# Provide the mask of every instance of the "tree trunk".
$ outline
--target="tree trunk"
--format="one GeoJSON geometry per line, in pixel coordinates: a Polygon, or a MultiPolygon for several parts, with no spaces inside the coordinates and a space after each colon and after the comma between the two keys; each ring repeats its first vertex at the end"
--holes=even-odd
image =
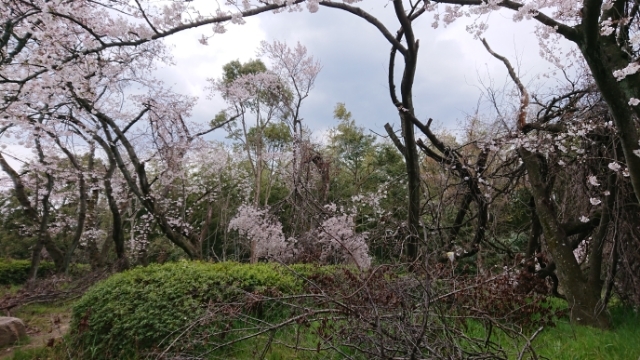
{"type": "Polygon", "coordinates": [[[610,328],[610,322],[606,313],[602,311],[601,300],[601,285],[599,281],[590,281],[590,278],[584,275],[573,253],[573,247],[559,221],[557,212],[548,193],[544,177],[542,159],[537,155],[521,148],[519,151],[528,173],[532,195],[534,199],[537,215],[541,225],[548,249],[555,262],[559,280],[571,311],[570,315],[572,323],[593,326],[599,328],[610,328]]]}
{"type": "Polygon", "coordinates": [[[606,102],[614,120],[621,142],[622,147],[636,199],[640,204],[640,156],[634,154],[640,147],[638,142],[639,138],[636,126],[636,114],[630,107],[628,103],[629,99],[634,96],[634,89],[624,85],[632,79],[629,79],[618,82],[612,74],[613,69],[617,69],[615,65],[624,63],[621,58],[621,54],[612,54],[621,51],[610,45],[606,47],[606,43],[580,47],[602,96],[606,102]],[[609,64],[604,63],[608,60],[609,64]]]}
{"type": "Polygon", "coordinates": [[[412,261],[418,258],[418,246],[420,241],[421,225],[420,225],[421,199],[420,168],[418,158],[418,153],[415,139],[415,135],[413,123],[405,116],[401,116],[403,128],[403,135],[406,152],[405,160],[408,180],[408,218],[409,238],[407,244],[407,255],[412,261]]]}
{"type": "Polygon", "coordinates": [[[39,239],[33,249],[32,253],[31,262],[31,266],[29,272],[28,279],[33,280],[37,279],[37,273],[41,259],[41,252],[43,248],[43,244],[39,237],[39,239]]]}
{"type": "Polygon", "coordinates": [[[113,195],[110,177],[113,172],[112,168],[109,172],[108,176],[104,178],[105,193],[112,216],[112,226],[111,233],[113,241],[115,245],[116,253],[117,258],[121,261],[126,259],[125,249],[124,247],[125,241],[124,234],[122,217],[116,201],[113,195]]]}

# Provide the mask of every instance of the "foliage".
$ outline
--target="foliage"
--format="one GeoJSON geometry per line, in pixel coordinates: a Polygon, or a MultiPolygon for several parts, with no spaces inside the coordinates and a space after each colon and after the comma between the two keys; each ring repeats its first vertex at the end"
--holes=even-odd
{"type": "MultiPolygon", "coordinates": [[[[561,318],[555,322],[555,326],[546,326],[531,342],[538,358],[561,359],[635,359],[640,353],[640,345],[636,340],[640,334],[640,321],[638,313],[632,309],[614,305],[611,309],[614,328],[608,332],[590,327],[572,326],[566,318],[561,318]]],[[[265,353],[267,359],[321,359],[332,358],[332,349],[328,349],[326,344],[325,330],[339,325],[335,323],[319,323],[304,325],[280,330],[271,337],[266,334],[235,344],[233,350],[221,354],[212,354],[207,358],[217,358],[254,359],[265,353]],[[298,346],[314,351],[297,350],[283,345],[297,338],[298,346]],[[315,351],[318,343],[324,344],[319,352],[315,351]]],[[[490,341],[494,345],[505,350],[509,359],[518,357],[535,329],[525,330],[522,334],[515,337],[496,326],[488,328],[483,325],[482,320],[467,320],[463,336],[490,341]]],[[[70,343],[67,338],[64,342],[56,342],[55,347],[47,347],[17,350],[11,359],[17,360],[56,359],[68,357],[67,350],[70,343]]],[[[334,271],[310,276],[310,280],[323,287],[324,291],[330,291],[338,285],[347,289],[357,280],[338,268],[334,271]]],[[[41,307],[21,310],[20,314],[35,312],[40,308],[46,312],[38,315],[45,320],[64,309],[57,307],[41,307]]],[[[566,303],[560,299],[550,300],[550,306],[558,310],[567,310],[566,303]]],[[[388,272],[380,278],[389,280],[397,277],[388,272]]],[[[372,295],[376,296],[385,291],[383,286],[378,288],[383,292],[377,291],[372,295]]],[[[357,300],[346,304],[355,308],[357,300]]],[[[349,351],[351,358],[362,358],[349,351]]],[[[369,285],[376,286],[381,284],[376,280],[369,285]]],[[[340,337],[346,334],[334,333],[340,337]]],[[[145,355],[136,358],[147,358],[145,355]]],[[[91,358],[90,354],[83,358],[91,358]]],[[[354,313],[354,319],[359,315],[354,313]]]]}
{"type": "Polygon", "coordinates": [[[30,223],[26,218],[18,202],[13,195],[11,191],[3,190],[0,193],[0,252],[5,257],[20,259],[27,258],[31,255],[29,250],[35,241],[34,237],[28,232],[30,223]]]}
{"type": "MultiPolygon", "coordinates": [[[[258,297],[282,294],[296,294],[302,291],[304,282],[289,270],[276,264],[267,264],[209,263],[181,261],[174,263],[137,268],[113,276],[90,289],[74,307],[71,327],[73,341],[79,354],[97,359],[124,358],[149,352],[161,346],[168,346],[185,330],[207,314],[209,305],[240,303],[241,312],[275,320],[287,313],[286,309],[270,307],[268,312],[261,312],[273,303],[255,301],[258,297]],[[93,355],[89,356],[90,348],[93,355]]],[[[203,323],[198,330],[201,334],[207,328],[211,333],[229,323],[203,323]]],[[[313,266],[293,266],[294,271],[305,274],[315,271],[313,266]]]]}
{"type": "Polygon", "coordinates": [[[231,83],[240,77],[246,75],[253,74],[253,75],[267,71],[267,67],[261,60],[257,59],[258,60],[251,60],[243,64],[238,61],[240,60],[235,60],[228,63],[223,66],[223,76],[222,80],[226,85],[231,83]]]}
{"type": "Polygon", "coordinates": [[[247,352],[245,348],[254,346],[265,351],[253,352],[253,357],[268,350],[275,337],[278,342],[307,354],[315,346],[309,346],[308,337],[315,338],[317,349],[325,354],[336,352],[345,355],[345,351],[355,358],[383,358],[390,356],[407,356],[414,350],[409,344],[416,341],[427,346],[419,345],[416,349],[421,355],[436,354],[454,356],[461,353],[464,341],[470,348],[464,350],[478,355],[495,353],[494,343],[467,338],[460,326],[447,320],[444,304],[437,296],[425,301],[423,279],[402,269],[385,266],[362,272],[349,268],[319,268],[301,265],[286,268],[272,264],[244,265],[233,263],[207,263],[179,262],[174,264],[156,265],[136,269],[116,275],[93,288],[74,306],[72,326],[72,346],[77,356],[89,359],[159,357],[163,354],[175,357],[212,355],[229,358],[247,352]],[[411,316],[393,316],[410,310],[411,316]],[[447,332],[457,334],[452,340],[447,332]]]}
{"type": "MultiPolygon", "coordinates": [[[[31,268],[31,261],[27,260],[0,259],[0,285],[16,285],[25,283],[28,279],[29,272],[31,268]]],[[[38,276],[42,277],[53,272],[55,269],[55,265],[51,262],[43,261],[39,263],[38,272],[38,276]]]]}
{"type": "Polygon", "coordinates": [[[66,350],[63,344],[59,343],[52,348],[50,347],[29,348],[23,349],[17,349],[11,358],[7,358],[13,360],[29,360],[52,359],[61,359],[67,356],[66,350]]]}
{"type": "Polygon", "coordinates": [[[365,134],[365,129],[357,125],[351,114],[343,103],[338,103],[334,109],[334,118],[340,123],[330,131],[327,149],[331,154],[335,171],[330,190],[333,201],[338,201],[358,194],[364,189],[371,191],[375,188],[374,174],[380,172],[374,163],[378,147],[375,136],[365,134]]]}

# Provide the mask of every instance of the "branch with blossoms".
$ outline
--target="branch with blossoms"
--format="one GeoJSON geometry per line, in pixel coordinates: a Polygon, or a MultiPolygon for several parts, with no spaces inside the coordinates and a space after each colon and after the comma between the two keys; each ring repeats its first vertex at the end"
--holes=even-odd
{"type": "Polygon", "coordinates": [[[145,1],[137,1],[133,4],[122,3],[78,1],[72,4],[32,2],[28,3],[11,0],[6,4],[7,10],[0,19],[1,28],[0,39],[0,84],[7,93],[0,108],[8,110],[8,105],[15,101],[24,101],[32,92],[31,82],[74,80],[88,80],[100,71],[99,64],[110,63],[130,64],[135,58],[145,58],[150,61],[155,57],[165,57],[163,45],[156,41],[180,32],[213,24],[215,33],[224,33],[224,25],[228,23],[243,24],[242,18],[280,9],[297,8],[302,1],[262,4],[253,7],[247,1],[238,12],[226,11],[220,8],[211,16],[204,16],[190,4],[174,2],[159,8],[145,1]],[[77,72],[83,62],[93,66],[77,72]],[[84,46],[78,47],[78,42],[84,46]]]}
{"type": "MultiPolygon", "coordinates": [[[[589,270],[585,271],[581,267],[586,250],[581,250],[580,246],[586,246],[583,242],[596,227],[586,228],[578,226],[574,230],[579,237],[573,241],[569,240],[573,234],[567,226],[561,223],[559,210],[551,200],[557,174],[552,174],[549,162],[555,152],[569,152],[562,144],[565,134],[546,135],[548,139],[558,136],[555,142],[546,143],[538,138],[536,142],[533,133],[516,138],[518,152],[527,171],[528,181],[536,215],[543,233],[546,247],[554,261],[545,268],[546,276],[555,270],[568,302],[573,307],[571,321],[602,327],[608,327],[609,319],[603,312],[605,306],[602,297],[602,263],[605,239],[610,231],[611,213],[615,204],[615,193],[616,174],[608,173],[608,189],[602,194],[608,198],[604,205],[597,196],[587,199],[592,207],[601,207],[597,230],[590,239],[594,244],[589,250],[589,270]]],[[[583,144],[584,148],[571,147],[577,158],[584,158],[587,149],[596,154],[601,152],[601,144],[605,149],[612,147],[611,135],[602,136],[607,133],[606,126],[601,125],[608,112],[604,109],[599,110],[587,104],[581,114],[574,113],[569,117],[559,120],[568,123],[570,118],[574,123],[567,126],[571,142],[575,144],[581,137],[586,138],[583,144]],[[591,141],[588,137],[591,132],[593,137],[601,137],[598,142],[591,141]],[[592,142],[598,144],[596,149],[588,149],[592,142]],[[576,126],[579,130],[574,132],[576,126]]],[[[583,190],[586,194],[598,192],[601,185],[596,175],[584,176],[585,172],[601,173],[603,168],[601,159],[595,167],[579,169],[572,176],[582,174],[586,179],[587,188],[583,190]]],[[[518,119],[523,118],[529,96],[513,70],[508,72],[520,90],[520,108],[517,112],[518,119]]],[[[491,50],[485,41],[484,46],[495,57],[511,69],[509,61],[491,50]]],[[[579,221],[586,223],[591,220],[582,214],[579,221]]],[[[519,134],[523,132],[524,126],[518,125],[519,134]]],[[[577,192],[572,195],[574,204],[577,199],[577,192]]],[[[557,165],[567,166],[561,159],[557,165]]],[[[529,244],[529,248],[540,247],[529,244]]],[[[540,240],[532,237],[532,241],[540,240]]]]}
{"type": "Polygon", "coordinates": [[[332,216],[328,217],[319,225],[316,231],[318,240],[322,250],[320,259],[326,261],[332,258],[338,258],[341,263],[353,264],[360,270],[365,270],[370,268],[372,259],[369,253],[369,247],[367,243],[367,233],[356,233],[353,215],[336,213],[336,204],[324,206],[332,216]]]}
{"type": "Polygon", "coordinates": [[[635,2],[623,0],[612,1],[586,0],[578,2],[560,3],[536,0],[519,2],[509,0],[499,1],[469,0],[440,0],[425,6],[434,13],[434,27],[438,26],[441,21],[439,10],[444,7],[443,23],[447,25],[462,17],[473,15],[477,18],[476,22],[467,28],[479,39],[488,27],[487,18],[482,16],[502,8],[514,10],[514,21],[520,21],[524,19],[534,19],[541,25],[536,32],[539,38],[542,54],[557,66],[562,69],[566,60],[586,63],[596,86],[611,110],[613,121],[621,136],[621,144],[636,197],[640,200],[640,156],[633,156],[635,150],[640,154],[639,142],[640,136],[634,119],[640,115],[640,75],[637,57],[640,46],[639,12],[635,2]],[[556,43],[563,38],[575,44],[579,52],[573,51],[567,58],[560,55],[562,51],[556,43]]]}
{"type": "Polygon", "coordinates": [[[91,121],[86,123],[80,118],[69,114],[64,118],[90,138],[96,141],[115,163],[125,178],[129,187],[153,217],[168,238],[182,248],[190,257],[198,257],[200,240],[183,220],[172,217],[168,207],[162,204],[164,198],[173,188],[172,179],[163,179],[174,171],[176,175],[180,173],[180,167],[187,150],[197,138],[192,136],[181,115],[188,115],[188,110],[192,103],[182,101],[179,97],[174,99],[168,93],[157,93],[153,98],[164,103],[151,102],[145,97],[137,97],[133,99],[143,104],[141,109],[125,127],[121,127],[117,121],[99,108],[108,104],[95,104],[75,93],[75,88],[69,84],[74,99],[91,121]],[[134,146],[129,137],[134,134],[127,134],[133,123],[140,121],[143,117],[147,118],[146,124],[150,125],[151,139],[157,158],[167,167],[160,174],[162,188],[157,195],[153,189],[154,179],[149,180],[145,164],[147,160],[142,160],[136,147],[142,144],[139,135],[134,146]],[[98,128],[100,132],[95,132],[92,128],[98,128]]]}
{"type": "Polygon", "coordinates": [[[0,151],[0,166],[4,172],[8,175],[12,182],[15,196],[29,219],[36,228],[37,243],[32,252],[33,256],[33,267],[30,272],[30,278],[35,278],[40,260],[40,253],[43,247],[45,248],[54,261],[57,271],[64,271],[64,254],[54,242],[50,229],[51,208],[50,197],[53,191],[54,185],[54,178],[52,174],[52,170],[48,168],[41,145],[40,139],[36,138],[35,143],[38,155],[39,162],[36,166],[43,170],[44,177],[46,178],[46,184],[42,193],[36,192],[33,200],[29,200],[28,188],[23,180],[21,175],[8,163],[0,151]]]}

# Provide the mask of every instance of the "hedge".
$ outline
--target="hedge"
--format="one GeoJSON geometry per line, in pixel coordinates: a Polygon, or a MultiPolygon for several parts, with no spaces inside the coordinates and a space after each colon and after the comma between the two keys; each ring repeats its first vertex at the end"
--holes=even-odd
{"type": "MultiPolygon", "coordinates": [[[[181,332],[203,316],[212,305],[233,303],[241,304],[242,312],[251,312],[254,317],[265,317],[246,299],[249,294],[257,296],[300,293],[304,287],[304,281],[286,268],[276,264],[266,264],[212,263],[181,261],[161,265],[157,264],[137,268],[114,275],[91,288],[72,309],[71,338],[79,357],[89,359],[124,359],[137,358],[161,349],[171,343],[181,332]]],[[[329,270],[308,265],[297,265],[292,267],[295,271],[304,275],[329,270]]],[[[213,322],[203,322],[198,334],[217,332],[223,324],[213,322]]],[[[286,309],[273,302],[267,314],[271,317],[286,316],[286,309]]]]}
{"type": "MultiPolygon", "coordinates": [[[[0,285],[19,285],[25,283],[28,279],[29,272],[31,268],[31,262],[27,260],[0,259],[0,285]]],[[[55,266],[53,262],[42,261],[38,268],[38,276],[41,277],[51,273],[55,270],[55,266]]]]}

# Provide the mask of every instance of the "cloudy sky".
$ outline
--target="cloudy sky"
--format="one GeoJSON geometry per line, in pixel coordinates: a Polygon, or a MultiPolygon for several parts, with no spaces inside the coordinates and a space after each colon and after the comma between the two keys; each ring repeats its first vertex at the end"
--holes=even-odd
{"type": "MultiPolygon", "coordinates": [[[[303,115],[306,125],[319,135],[337,124],[331,114],[336,103],[344,102],[360,125],[380,134],[384,134],[383,126],[387,121],[399,128],[397,113],[390,101],[386,83],[390,45],[374,27],[360,18],[339,10],[320,7],[317,13],[302,12],[273,14],[269,13],[246,19],[246,25],[229,25],[225,34],[215,35],[206,47],[196,42],[202,33],[210,33],[210,29],[198,29],[179,34],[168,41],[174,48],[175,65],[160,69],[157,75],[178,92],[198,96],[200,100],[192,116],[199,121],[208,121],[225,106],[220,96],[207,100],[207,78],[220,78],[222,65],[238,58],[242,62],[256,57],[255,52],[261,41],[284,41],[291,45],[300,42],[308,48],[309,53],[319,60],[323,67],[317,79],[315,87],[303,107],[303,115]]],[[[489,55],[480,42],[464,29],[474,19],[464,19],[446,27],[432,28],[433,14],[425,14],[415,25],[416,35],[420,39],[419,62],[414,90],[417,115],[422,121],[432,117],[439,125],[456,131],[467,114],[474,113],[481,93],[481,82],[488,83],[491,79],[499,88],[509,81],[503,65],[489,55]]],[[[489,30],[484,34],[494,50],[508,57],[517,67],[525,82],[540,84],[539,75],[550,70],[550,64],[541,59],[532,21],[514,23],[510,11],[491,13],[489,30]]],[[[394,33],[398,28],[391,3],[380,0],[372,0],[357,4],[376,16],[394,33]]],[[[198,6],[210,0],[194,0],[193,5],[198,6]]],[[[214,138],[223,139],[225,133],[219,132],[214,138]]]]}

